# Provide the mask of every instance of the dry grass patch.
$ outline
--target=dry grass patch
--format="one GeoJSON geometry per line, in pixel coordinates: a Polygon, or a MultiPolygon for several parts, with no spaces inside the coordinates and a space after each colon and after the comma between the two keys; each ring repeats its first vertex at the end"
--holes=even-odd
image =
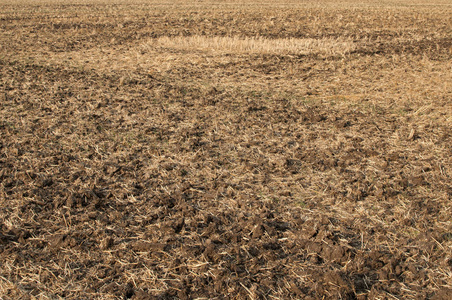
{"type": "Polygon", "coordinates": [[[157,47],[189,51],[198,51],[223,53],[246,54],[257,54],[264,55],[268,54],[285,55],[291,54],[296,55],[318,54],[339,55],[344,55],[356,49],[355,44],[349,39],[328,39],[330,38],[316,39],[309,38],[303,39],[292,38],[280,39],[270,39],[262,37],[211,37],[195,35],[196,36],[182,37],[184,36],[170,37],[166,36],[155,39],[145,45],[149,47],[157,47]]]}

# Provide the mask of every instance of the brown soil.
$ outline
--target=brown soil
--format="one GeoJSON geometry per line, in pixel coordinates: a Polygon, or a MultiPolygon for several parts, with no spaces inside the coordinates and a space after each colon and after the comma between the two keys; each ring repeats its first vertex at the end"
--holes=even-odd
{"type": "Polygon", "coordinates": [[[450,299],[452,294],[452,178],[452,72],[451,5],[444,4],[407,6],[399,3],[380,6],[358,1],[341,7],[331,3],[289,7],[278,1],[267,8],[251,3],[238,5],[209,3],[168,5],[163,3],[115,5],[99,4],[62,5],[50,1],[37,5],[0,4],[0,299],[421,299],[450,299]],[[212,50],[153,47],[153,38],[184,35],[260,37],[268,39],[280,38],[347,39],[355,46],[349,51],[314,49],[309,54],[216,52],[212,50]]]}

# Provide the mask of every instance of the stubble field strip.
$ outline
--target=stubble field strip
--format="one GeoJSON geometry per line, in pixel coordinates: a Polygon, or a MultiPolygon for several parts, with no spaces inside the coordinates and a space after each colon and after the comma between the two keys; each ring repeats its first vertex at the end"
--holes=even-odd
{"type": "Polygon", "coordinates": [[[300,3],[212,2],[195,3],[79,1],[76,5],[50,0],[37,3],[3,2],[0,6],[0,250],[0,297],[7,299],[59,298],[144,299],[159,297],[164,299],[225,298],[246,299],[385,299],[400,298],[447,299],[451,295],[452,238],[451,207],[452,146],[452,72],[451,5],[446,1],[377,3],[370,1],[300,3]]]}

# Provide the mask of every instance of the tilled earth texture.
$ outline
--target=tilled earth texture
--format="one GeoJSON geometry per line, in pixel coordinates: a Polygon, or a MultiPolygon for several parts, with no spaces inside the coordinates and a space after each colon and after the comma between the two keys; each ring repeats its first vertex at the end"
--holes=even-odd
{"type": "Polygon", "coordinates": [[[452,3],[448,1],[315,1],[219,2],[97,1],[9,1],[0,1],[0,299],[452,299],[452,3]]]}

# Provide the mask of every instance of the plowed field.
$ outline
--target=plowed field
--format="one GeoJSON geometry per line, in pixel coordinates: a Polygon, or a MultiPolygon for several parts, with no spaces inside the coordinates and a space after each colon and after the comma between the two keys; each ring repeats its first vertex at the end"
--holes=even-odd
{"type": "Polygon", "coordinates": [[[99,1],[6,1],[0,4],[0,299],[452,299],[452,5],[450,1],[323,1],[223,2],[99,1]]]}

